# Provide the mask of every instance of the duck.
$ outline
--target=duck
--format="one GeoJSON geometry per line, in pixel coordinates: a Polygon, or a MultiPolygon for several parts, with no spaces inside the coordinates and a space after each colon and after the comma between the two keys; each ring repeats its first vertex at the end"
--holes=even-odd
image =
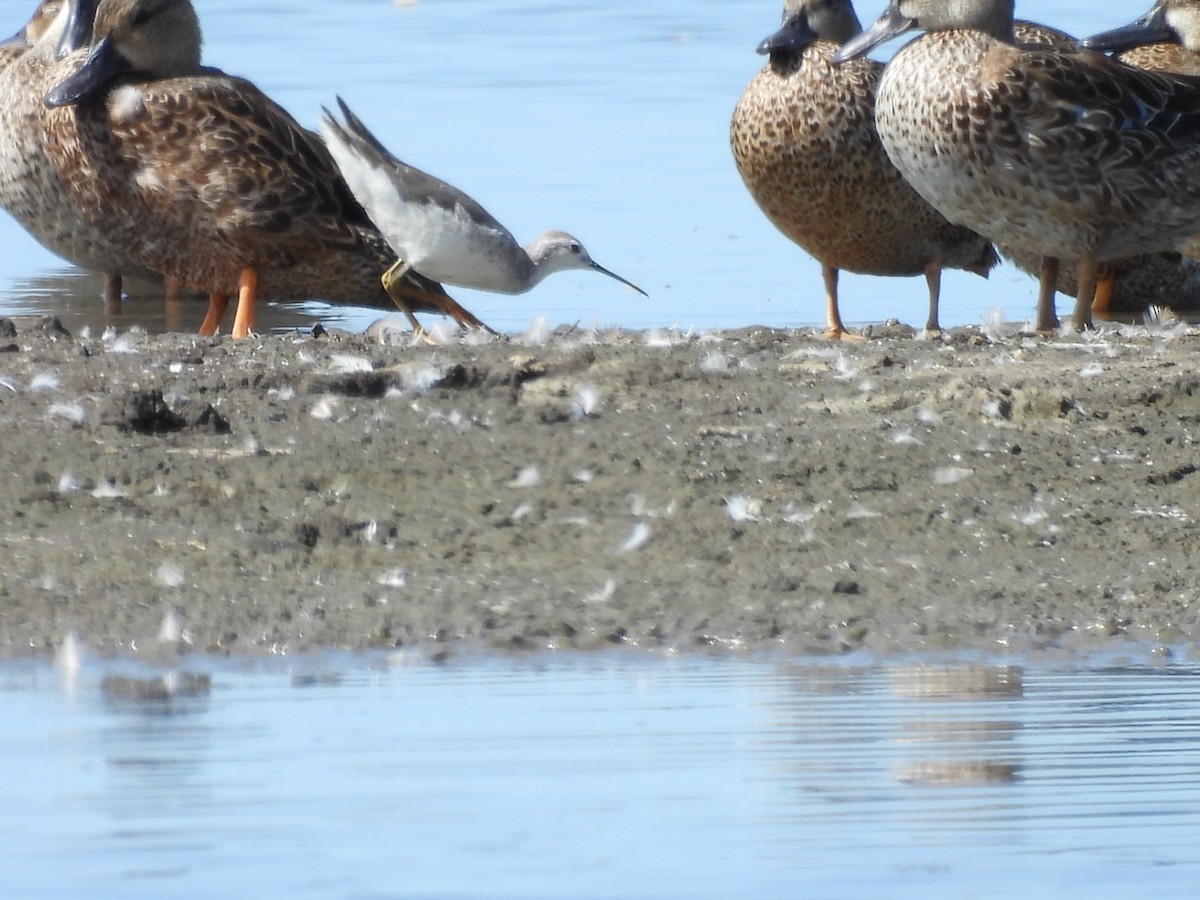
{"type": "Polygon", "coordinates": [[[1200,80],[1138,70],[1094,52],[1016,46],[1012,0],[893,0],[874,25],[846,44],[834,57],[837,62],[852,61],[892,38],[918,27],[927,33],[902,48],[887,65],[877,94],[876,124],[888,156],[915,189],[951,221],[1043,259],[1036,323],[1038,331],[1051,334],[1059,328],[1054,302],[1057,261],[1067,259],[1079,267],[1073,325],[1077,330],[1090,329],[1100,263],[1138,254],[1168,250],[1200,230],[1200,182],[1190,176],[1200,159],[1200,80]]]}
{"type": "Polygon", "coordinates": [[[941,273],[945,267],[961,269],[986,277],[999,260],[990,242],[970,229],[951,223],[912,188],[888,159],[874,125],[875,96],[884,65],[863,59],[835,67],[831,59],[840,45],[862,31],[851,0],[785,0],[781,28],[758,46],[769,62],[752,78],[735,105],[730,126],[730,143],[735,164],[747,190],[769,221],[782,233],[820,263],[825,291],[825,337],[837,340],[849,335],[839,311],[838,280],[840,270],[883,276],[925,276],[930,298],[926,331],[938,332],[941,273]]]}
{"type": "Polygon", "coordinates": [[[486,329],[483,323],[453,300],[440,284],[409,271],[389,298],[378,277],[394,260],[386,241],[349,190],[324,144],[250,81],[201,65],[201,24],[190,0],[99,0],[90,45],[61,61],[58,81],[45,94],[42,127],[51,160],[78,208],[91,223],[104,223],[112,240],[147,268],[210,297],[200,334],[216,334],[232,296],[239,298],[230,336],[238,340],[253,332],[255,300],[323,299],[334,303],[391,304],[396,300],[417,333],[422,331],[413,311],[434,311],[451,317],[462,328],[486,329]]]}
{"type": "MultiPolygon", "coordinates": [[[[1191,310],[1195,307],[1200,285],[1200,265],[1173,250],[1137,255],[1103,263],[1098,268],[1097,285],[1092,307],[1093,315],[1126,316],[1144,313],[1151,307],[1165,307],[1175,310],[1191,310]]],[[[1024,47],[1046,47],[1069,52],[1086,43],[1061,30],[1043,24],[1017,19],[1014,23],[1014,36],[1018,45],[1024,47]]],[[[1037,278],[1041,273],[1043,259],[1039,254],[999,243],[997,251],[1020,270],[1037,278]]],[[[1075,298],[1078,287],[1078,267],[1069,260],[1058,264],[1054,287],[1058,293],[1075,298]]],[[[1174,71],[1190,74],[1183,66],[1173,69],[1166,65],[1157,65],[1148,57],[1137,52],[1140,48],[1133,48],[1117,57],[1126,64],[1151,70],[1174,71]]]]}
{"type": "Polygon", "coordinates": [[[392,294],[396,280],[411,270],[439,282],[507,294],[526,293],[551,273],[575,268],[599,272],[646,296],[641,288],[594,261],[582,243],[569,233],[554,229],[541,234],[527,248],[520,245],[510,231],[479,203],[459,189],[398,159],[376,137],[340,97],[336,98],[343,120],[324,108],[318,129],[348,185],[399,258],[381,277],[385,290],[392,294]]]}
{"type": "Polygon", "coordinates": [[[1146,14],[1127,25],[1091,36],[1080,41],[1080,47],[1097,51],[1114,53],[1119,60],[1129,65],[1151,71],[1200,76],[1200,0],[1157,0],[1146,14]]]}
{"type": "MultiPolygon", "coordinates": [[[[122,275],[154,280],[155,274],[139,265],[109,239],[103,227],[83,219],[47,156],[38,124],[44,92],[54,85],[47,76],[56,67],[58,54],[86,42],[91,22],[90,16],[72,18],[74,0],[43,0],[26,25],[0,48],[0,205],[41,244],[56,255],[80,267],[105,273],[105,301],[110,309],[119,307],[122,294],[122,275]]],[[[79,0],[91,10],[90,0],[79,0]]]]}
{"type": "Polygon", "coordinates": [[[3,68],[23,54],[29,47],[40,40],[53,26],[64,5],[64,0],[41,0],[30,19],[11,37],[0,42],[0,68],[3,68]]]}

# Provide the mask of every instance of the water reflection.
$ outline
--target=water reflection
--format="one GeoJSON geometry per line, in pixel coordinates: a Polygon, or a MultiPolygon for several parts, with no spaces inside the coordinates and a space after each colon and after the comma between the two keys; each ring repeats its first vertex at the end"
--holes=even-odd
{"type": "Polygon", "coordinates": [[[902,720],[896,739],[907,755],[893,770],[896,778],[905,783],[933,786],[999,784],[1015,782],[1021,770],[1013,743],[1021,727],[1010,702],[1023,698],[1022,670],[1018,667],[954,666],[938,668],[922,665],[888,670],[889,691],[912,706],[907,717],[902,720]]]}
{"type": "Polygon", "coordinates": [[[292,896],[759,897],[1036,893],[1050,878],[1065,896],[1092,894],[1099,883],[1111,893],[1183,892],[1200,873],[1193,838],[1200,821],[1200,672],[1190,667],[1065,671],[979,664],[830,666],[739,659],[678,661],[593,657],[540,661],[422,663],[407,657],[330,657],[256,670],[194,666],[173,675],[84,660],[71,693],[59,692],[60,674],[33,665],[0,674],[0,713],[8,724],[0,751],[10,772],[21,772],[0,812],[0,830],[11,837],[0,875],[12,896],[212,896],[238,892],[252,882],[292,896]]]}
{"type": "MultiPolygon", "coordinates": [[[[97,336],[110,326],[124,332],[136,326],[152,333],[168,331],[196,332],[204,316],[207,298],[194,294],[172,301],[164,300],[162,285],[131,279],[124,280],[125,299],[119,304],[109,306],[104,302],[103,275],[64,268],[16,278],[6,292],[0,315],[14,319],[52,315],[58,317],[71,334],[79,335],[86,329],[97,336]]],[[[324,325],[362,331],[372,322],[391,311],[354,307],[336,307],[323,303],[264,303],[255,305],[257,326],[263,333],[310,328],[319,321],[324,325]]]]}

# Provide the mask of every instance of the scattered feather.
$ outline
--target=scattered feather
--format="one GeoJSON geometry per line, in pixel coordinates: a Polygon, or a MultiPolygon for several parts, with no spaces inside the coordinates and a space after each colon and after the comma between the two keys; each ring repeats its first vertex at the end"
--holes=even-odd
{"type": "Polygon", "coordinates": [[[535,317],[527,329],[520,337],[521,342],[528,346],[543,346],[550,338],[552,333],[544,316],[535,317]]]}
{"type": "Polygon", "coordinates": [[[583,602],[589,604],[605,604],[610,602],[615,595],[617,586],[614,579],[608,578],[600,589],[589,594],[583,598],[583,602]]]}
{"type": "Polygon", "coordinates": [[[110,342],[108,346],[108,352],[115,354],[134,354],[139,352],[137,347],[130,337],[126,336],[119,336],[110,342]]]}
{"type": "Polygon", "coordinates": [[[30,384],[30,390],[35,392],[46,391],[60,391],[60,381],[57,376],[49,373],[42,373],[34,376],[30,384]]]}
{"type": "Polygon", "coordinates": [[[509,487],[520,488],[529,488],[539,486],[542,482],[542,477],[539,470],[536,466],[531,465],[522,468],[512,480],[508,484],[509,487]]]}
{"type": "Polygon", "coordinates": [[[14,393],[18,393],[18,389],[16,383],[8,377],[0,376],[0,387],[5,388],[14,393]]]}
{"type": "Polygon", "coordinates": [[[632,528],[627,538],[615,551],[617,555],[623,555],[637,550],[644,546],[650,539],[652,533],[649,525],[644,522],[637,522],[632,528]]]}
{"type": "Polygon", "coordinates": [[[94,498],[101,499],[119,499],[125,497],[126,493],[121,489],[110,479],[103,482],[96,487],[91,493],[94,498]]]}
{"type": "Polygon", "coordinates": [[[591,384],[582,384],[577,387],[572,404],[572,414],[575,419],[583,419],[593,417],[598,415],[601,402],[601,392],[591,384]]]}
{"type": "Polygon", "coordinates": [[[584,484],[592,482],[595,479],[596,475],[595,471],[589,468],[577,470],[572,477],[576,483],[584,484]]]}
{"type": "Polygon", "coordinates": [[[834,368],[838,378],[842,380],[850,380],[857,376],[859,370],[843,353],[839,353],[834,364],[834,368]]]}
{"type": "Polygon", "coordinates": [[[438,366],[429,365],[403,372],[402,379],[405,389],[414,393],[423,393],[429,390],[441,381],[445,376],[444,370],[438,366]]]}
{"type": "Polygon", "coordinates": [[[847,520],[860,520],[881,518],[882,514],[878,512],[861,505],[855,505],[848,510],[846,514],[847,520]]]}
{"type": "Polygon", "coordinates": [[[175,361],[170,364],[168,368],[170,373],[178,375],[183,373],[185,368],[183,363],[179,361],[175,361]]]}
{"type": "Polygon", "coordinates": [[[75,402],[67,402],[65,403],[55,403],[50,406],[49,411],[51,415],[60,417],[68,420],[77,426],[82,426],[86,421],[86,412],[82,404],[75,402]]]}
{"type": "Polygon", "coordinates": [[[471,347],[484,346],[492,343],[498,340],[500,337],[485,329],[470,329],[460,335],[460,342],[465,346],[471,347]]]}
{"type": "Polygon", "coordinates": [[[1003,418],[1003,405],[1000,399],[996,398],[992,398],[984,401],[981,406],[981,412],[985,417],[995,419],[1003,418]]]}
{"type": "Polygon", "coordinates": [[[534,510],[532,504],[525,503],[516,507],[509,517],[509,521],[514,522],[518,522],[530,516],[534,510]]]}
{"type": "Polygon", "coordinates": [[[396,588],[403,588],[407,586],[408,582],[408,577],[406,572],[402,569],[391,569],[381,574],[375,581],[382,586],[396,588]]]}
{"type": "Polygon", "coordinates": [[[892,431],[891,436],[892,443],[901,446],[918,446],[922,445],[922,441],[914,435],[911,428],[897,428],[892,431]]]}
{"type": "Polygon", "coordinates": [[[335,397],[330,396],[322,398],[316,402],[310,414],[312,418],[320,420],[327,420],[332,419],[340,405],[340,401],[335,397]]]}
{"type": "Polygon", "coordinates": [[[936,469],[932,477],[935,484],[945,486],[955,484],[964,480],[974,473],[972,470],[961,467],[949,466],[936,469]]]}
{"type": "Polygon", "coordinates": [[[738,494],[725,499],[725,507],[729,518],[736,522],[754,522],[759,521],[761,512],[761,502],[750,498],[744,495],[738,494]]]}
{"type": "Polygon", "coordinates": [[[706,354],[700,363],[701,370],[708,372],[717,372],[726,370],[729,365],[729,359],[727,355],[717,350],[712,350],[706,354]]]}
{"type": "Polygon", "coordinates": [[[175,588],[181,587],[185,581],[184,572],[176,565],[169,562],[164,562],[156,570],[155,577],[158,583],[164,587],[175,588]]]}
{"type": "Polygon", "coordinates": [[[1094,377],[1103,374],[1104,370],[1103,366],[1099,363],[1093,362],[1081,368],[1077,374],[1081,377],[1094,377]]]}
{"type": "Polygon", "coordinates": [[[686,333],[681,333],[674,327],[666,329],[653,329],[643,334],[643,342],[647,347],[662,348],[672,347],[685,342],[690,339],[692,335],[690,330],[686,333]]]}
{"type": "Polygon", "coordinates": [[[998,306],[984,313],[981,329],[983,335],[995,343],[1002,342],[1006,336],[1006,326],[1003,308],[998,306]]]}
{"type": "Polygon", "coordinates": [[[930,407],[922,405],[918,407],[915,414],[918,422],[927,425],[936,425],[941,423],[942,419],[941,415],[930,407]]]}
{"type": "Polygon", "coordinates": [[[68,493],[74,491],[79,487],[73,474],[69,471],[64,471],[59,478],[57,488],[60,493],[68,493]]]}
{"type": "Polygon", "coordinates": [[[1031,507],[1026,511],[1015,516],[1016,520],[1022,525],[1031,526],[1038,524],[1046,519],[1049,515],[1043,509],[1036,507],[1031,507]]]}
{"type": "Polygon", "coordinates": [[[340,374],[371,373],[374,368],[370,360],[362,357],[345,354],[332,354],[330,361],[331,370],[340,374]]]}

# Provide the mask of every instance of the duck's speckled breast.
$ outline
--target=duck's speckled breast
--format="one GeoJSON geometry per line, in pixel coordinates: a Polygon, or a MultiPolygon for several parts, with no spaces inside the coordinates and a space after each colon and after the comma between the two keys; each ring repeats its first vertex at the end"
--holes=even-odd
{"type": "Polygon", "coordinates": [[[44,109],[42,99],[46,91],[72,69],[52,59],[49,47],[39,46],[5,56],[7,64],[0,66],[0,204],[33,236],[51,251],[80,266],[94,270],[150,278],[152,271],[137,263],[111,240],[103,224],[97,225],[82,216],[46,152],[40,118],[44,109]]]}
{"type": "Polygon", "coordinates": [[[994,258],[983,238],[950,224],[911,189],[885,156],[874,125],[875,93],[884,66],[869,60],[855,60],[839,66],[830,62],[837,44],[816,41],[790,64],[769,63],[752,80],[735,108],[731,124],[731,144],[736,164],[749,191],[774,226],[820,261],[836,268],[876,275],[915,275],[934,259],[950,266],[985,272],[994,258]]]}

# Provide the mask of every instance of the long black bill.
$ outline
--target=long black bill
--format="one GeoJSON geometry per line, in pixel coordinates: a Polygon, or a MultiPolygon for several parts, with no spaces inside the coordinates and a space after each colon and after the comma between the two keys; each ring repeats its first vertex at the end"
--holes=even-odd
{"type": "Polygon", "coordinates": [[[818,37],[809,24],[807,15],[802,11],[789,17],[778,31],[763,40],[757,47],[757,53],[761,55],[770,55],[772,59],[780,57],[791,57],[796,55],[818,39],[818,37]]]}
{"type": "Polygon", "coordinates": [[[1081,47],[1102,52],[1120,52],[1134,47],[1157,42],[1169,42],[1178,43],[1179,39],[1177,34],[1167,21],[1165,0],[1158,0],[1146,14],[1128,25],[1097,34],[1079,41],[1081,47]]]}
{"type": "Polygon", "coordinates": [[[46,94],[44,101],[47,107],[53,108],[78,104],[87,100],[98,93],[113,80],[125,73],[127,66],[112,46],[111,39],[106,37],[94,46],[86,59],[78,70],[46,94]]]}
{"type": "Polygon", "coordinates": [[[831,57],[835,64],[846,62],[863,56],[882,44],[919,26],[916,20],[902,15],[897,0],[891,0],[890,4],[873,25],[848,41],[831,57]]]}
{"type": "Polygon", "coordinates": [[[644,296],[650,296],[647,292],[642,289],[628,280],[593,261],[592,260],[590,268],[615,280],[631,288],[644,296]]]}

